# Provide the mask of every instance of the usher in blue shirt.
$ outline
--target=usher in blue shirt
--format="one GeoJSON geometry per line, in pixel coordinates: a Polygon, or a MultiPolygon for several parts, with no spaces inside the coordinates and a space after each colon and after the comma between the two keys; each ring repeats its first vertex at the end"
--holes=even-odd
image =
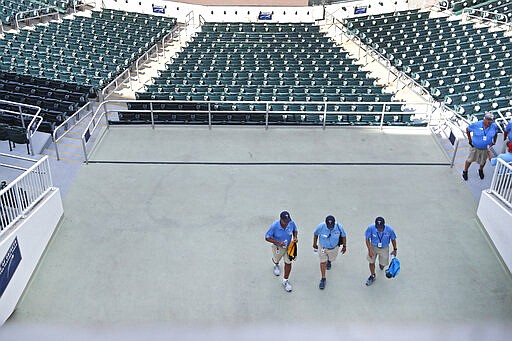
{"type": "Polygon", "coordinates": [[[498,132],[498,128],[496,124],[492,123],[485,129],[483,121],[478,121],[469,125],[467,129],[470,133],[472,132],[472,145],[478,149],[485,149],[492,144],[495,136],[498,132]]]}
{"type": "Polygon", "coordinates": [[[378,247],[380,242],[382,248],[383,248],[388,246],[391,240],[395,240],[396,238],[395,232],[393,230],[389,225],[385,224],[385,229],[381,232],[379,232],[374,223],[367,228],[365,233],[365,237],[370,240],[371,244],[378,247]]]}
{"type": "Polygon", "coordinates": [[[271,225],[264,238],[271,238],[281,242],[285,243],[287,247],[293,238],[293,232],[297,231],[297,228],[293,220],[288,223],[285,229],[282,228],[280,224],[280,220],[278,220],[271,224],[271,225]]]}
{"type": "Polygon", "coordinates": [[[319,241],[321,246],[325,248],[331,249],[337,246],[339,241],[340,235],[342,237],[346,237],[346,234],[343,228],[340,224],[336,223],[332,230],[328,228],[325,222],[318,225],[314,233],[315,236],[319,236],[319,241]]]}

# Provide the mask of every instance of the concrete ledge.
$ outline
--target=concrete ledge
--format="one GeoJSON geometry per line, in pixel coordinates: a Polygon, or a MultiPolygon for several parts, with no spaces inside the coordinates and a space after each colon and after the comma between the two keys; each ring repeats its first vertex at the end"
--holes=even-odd
{"type": "Polygon", "coordinates": [[[512,272],[512,250],[509,245],[512,241],[512,210],[499,202],[492,194],[482,191],[477,212],[478,217],[484,226],[495,246],[509,270],[512,272]]]}

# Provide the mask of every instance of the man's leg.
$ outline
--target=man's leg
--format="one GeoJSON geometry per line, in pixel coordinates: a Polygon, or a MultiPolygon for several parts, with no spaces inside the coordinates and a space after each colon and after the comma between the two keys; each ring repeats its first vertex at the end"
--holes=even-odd
{"type": "Polygon", "coordinates": [[[465,164],[464,169],[462,173],[462,176],[465,181],[469,180],[468,179],[468,170],[470,166],[471,162],[470,161],[466,161],[465,164]]]}
{"type": "Polygon", "coordinates": [[[375,263],[369,263],[369,268],[371,275],[375,275],[375,263]]]}
{"type": "Polygon", "coordinates": [[[285,262],[284,269],[285,270],[284,275],[284,280],[287,280],[289,277],[289,275],[291,271],[292,266],[291,263],[289,264],[285,262]]]}
{"type": "Polygon", "coordinates": [[[482,179],[484,179],[484,174],[483,170],[486,163],[485,160],[481,165],[480,163],[479,172],[479,177],[482,179]]]}
{"type": "Polygon", "coordinates": [[[326,278],[326,263],[328,262],[321,262],[320,265],[321,274],[321,278],[326,278]]]}

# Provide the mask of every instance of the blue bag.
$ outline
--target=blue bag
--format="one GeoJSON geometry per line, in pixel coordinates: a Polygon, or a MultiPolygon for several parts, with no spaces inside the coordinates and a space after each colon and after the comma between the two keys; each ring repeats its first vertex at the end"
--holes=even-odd
{"type": "Polygon", "coordinates": [[[395,277],[399,274],[400,270],[400,262],[397,257],[393,257],[390,263],[389,267],[386,271],[386,277],[390,279],[395,277]]]}

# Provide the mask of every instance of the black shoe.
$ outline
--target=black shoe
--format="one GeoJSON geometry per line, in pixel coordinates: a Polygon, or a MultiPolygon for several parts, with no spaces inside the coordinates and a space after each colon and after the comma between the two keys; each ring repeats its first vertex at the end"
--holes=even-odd
{"type": "Polygon", "coordinates": [[[379,264],[379,266],[380,270],[384,270],[384,267],[386,266],[379,264]]]}
{"type": "Polygon", "coordinates": [[[326,269],[329,270],[331,269],[331,263],[328,259],[326,266],[326,269]]]}
{"type": "Polygon", "coordinates": [[[462,174],[463,179],[466,181],[468,180],[468,173],[467,171],[463,171],[462,174]]]}
{"type": "Polygon", "coordinates": [[[484,174],[483,170],[479,169],[479,171],[478,171],[480,179],[484,179],[484,174]]]}
{"type": "Polygon", "coordinates": [[[325,287],[326,283],[326,279],[324,278],[322,278],[319,284],[319,289],[323,290],[325,287]]]}
{"type": "Polygon", "coordinates": [[[370,286],[375,280],[376,276],[375,275],[371,275],[367,280],[366,282],[366,286],[370,286]]]}

